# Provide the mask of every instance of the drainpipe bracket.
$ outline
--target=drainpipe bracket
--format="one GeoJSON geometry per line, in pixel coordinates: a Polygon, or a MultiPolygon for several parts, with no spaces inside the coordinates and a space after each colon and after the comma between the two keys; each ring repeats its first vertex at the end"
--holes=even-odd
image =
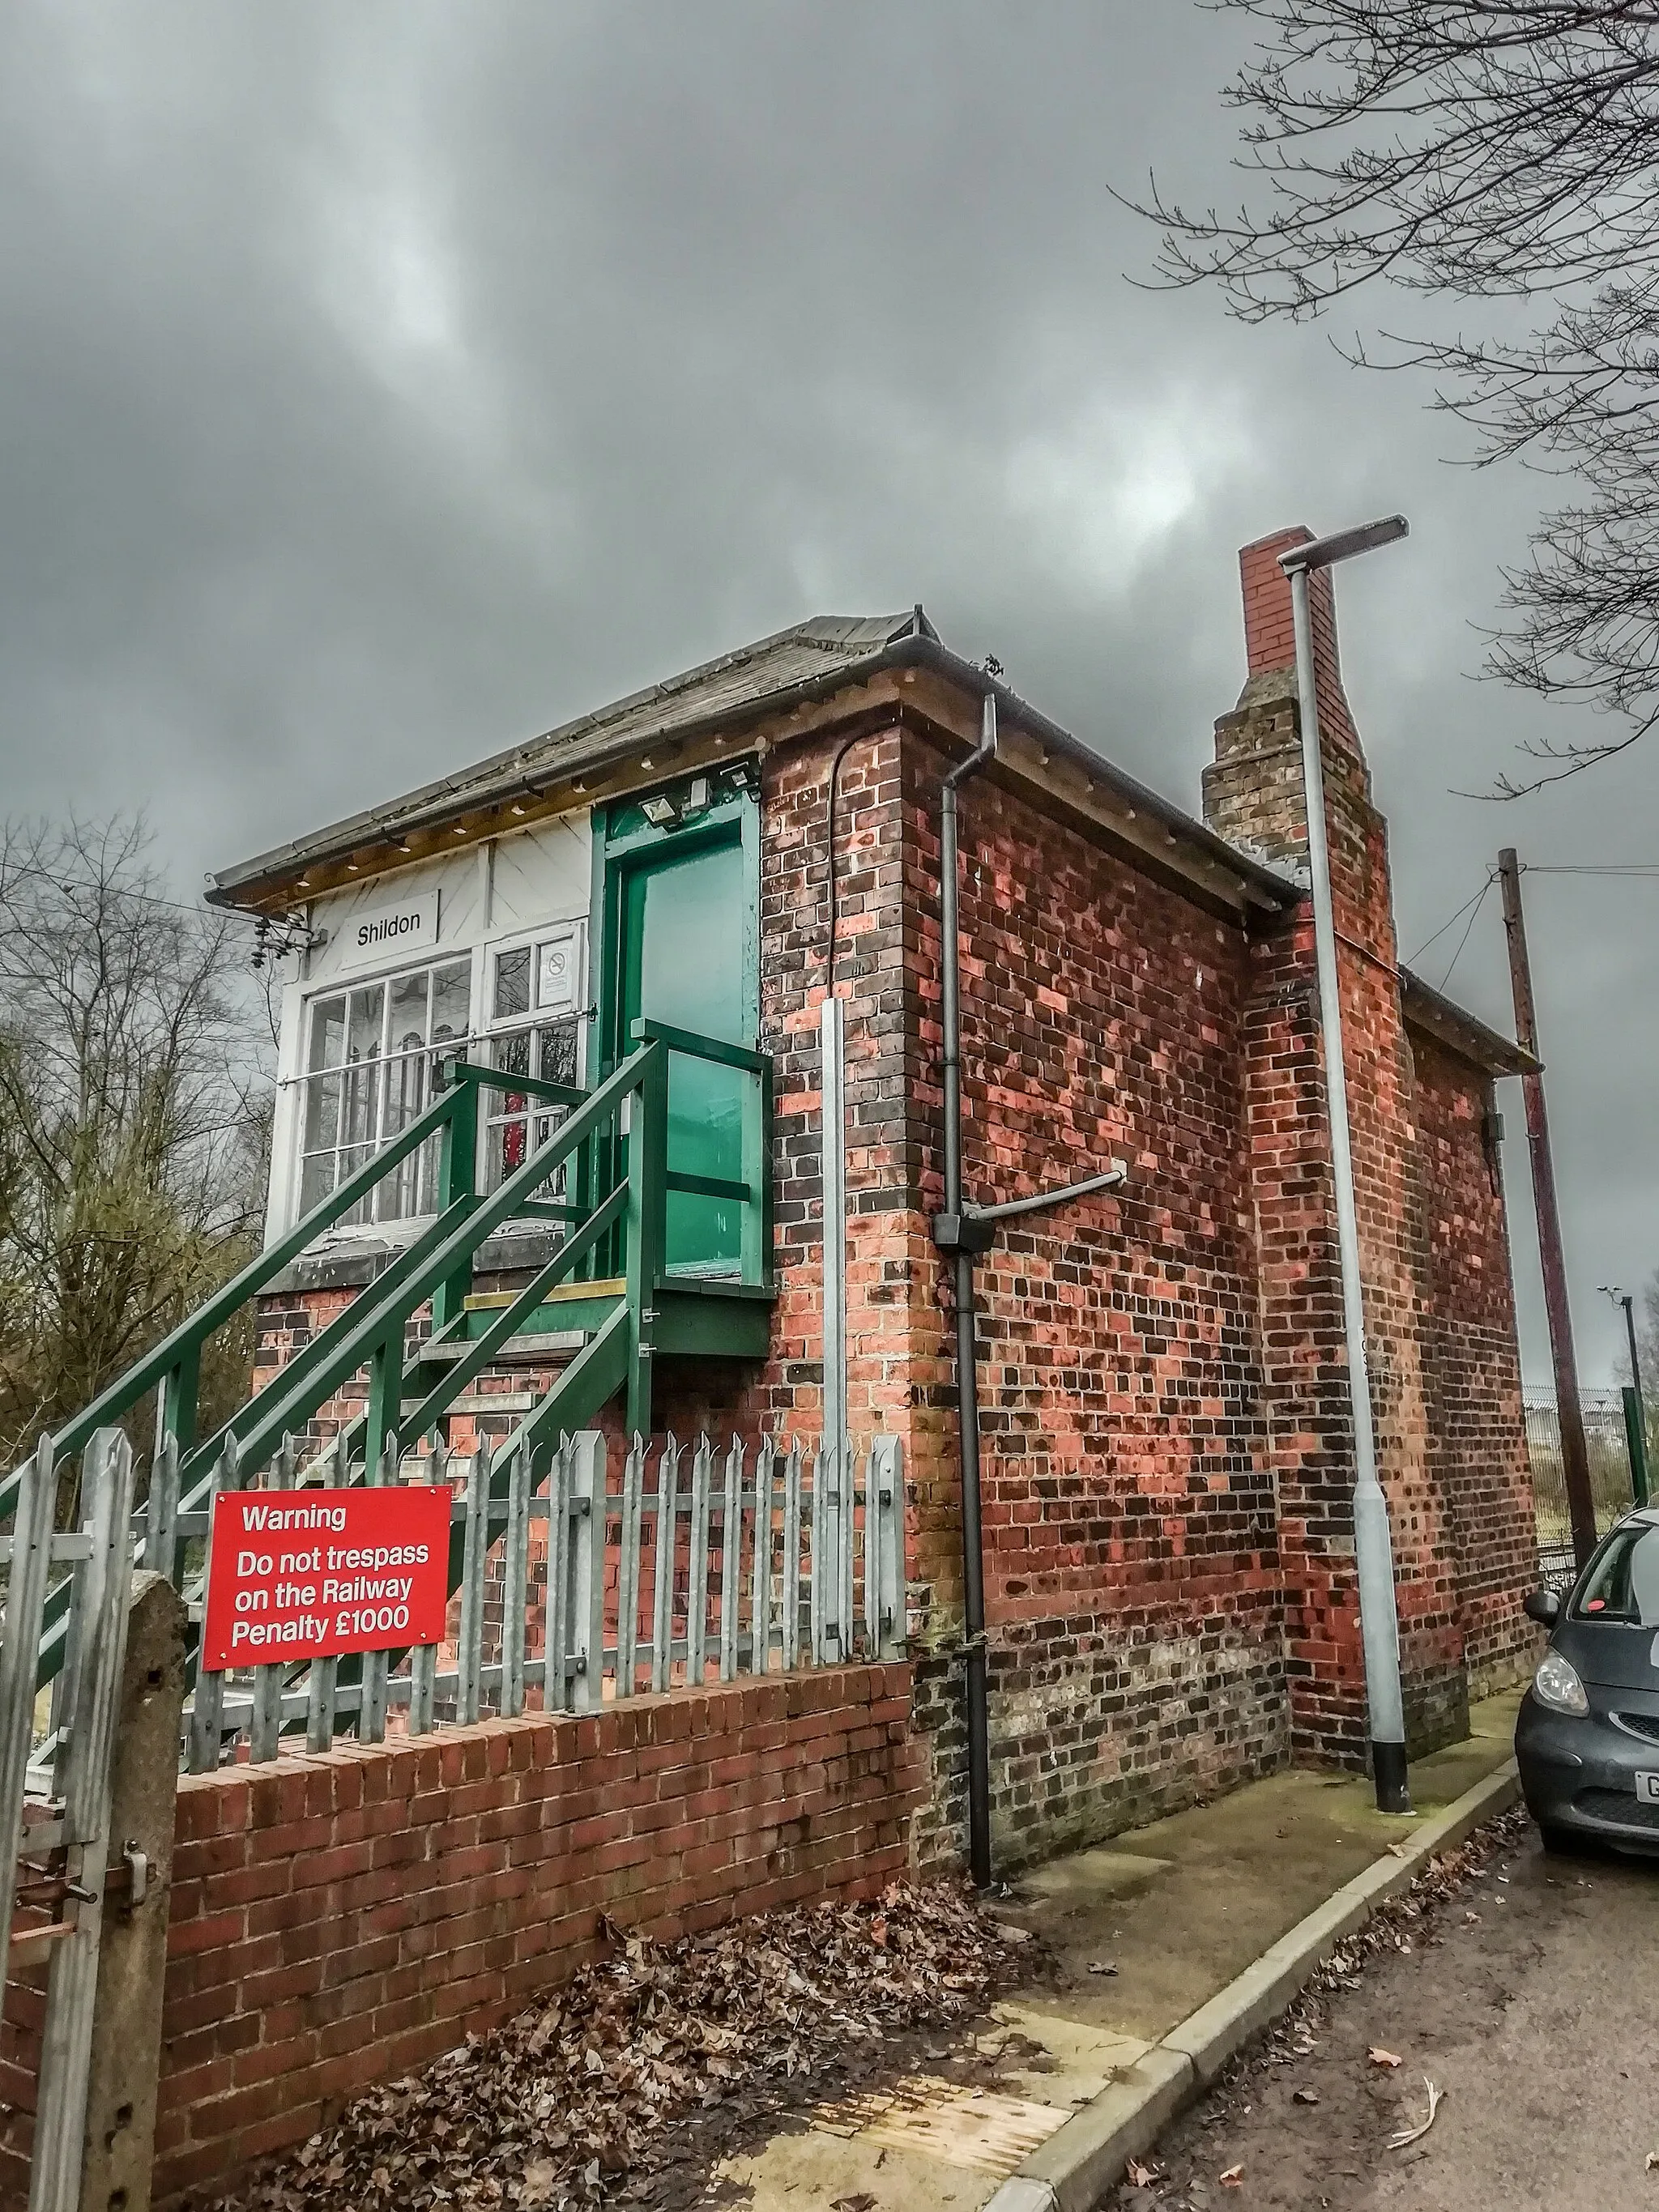
{"type": "Polygon", "coordinates": [[[995,1224],[969,1212],[949,1213],[940,1212],[932,1217],[931,1228],[935,1246],[943,1253],[977,1255],[990,1250],[995,1240],[995,1224]]]}

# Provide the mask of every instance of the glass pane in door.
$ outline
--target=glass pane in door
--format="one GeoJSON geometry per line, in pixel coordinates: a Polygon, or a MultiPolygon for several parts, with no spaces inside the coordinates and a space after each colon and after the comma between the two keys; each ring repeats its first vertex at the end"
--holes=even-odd
{"type": "MultiPolygon", "coordinates": [[[[723,1042],[752,1043],[744,984],[745,873],[741,847],[734,842],[638,866],[629,882],[627,1018],[644,1016],[723,1042]]],[[[668,1084],[668,1164],[672,1171],[737,1182],[743,1177],[743,1120],[746,1076],[677,1052],[670,1054],[668,1084]]],[[[743,1207],[738,1200],[670,1191],[666,1208],[666,1260],[670,1268],[728,1273],[740,1265],[743,1207]]]]}

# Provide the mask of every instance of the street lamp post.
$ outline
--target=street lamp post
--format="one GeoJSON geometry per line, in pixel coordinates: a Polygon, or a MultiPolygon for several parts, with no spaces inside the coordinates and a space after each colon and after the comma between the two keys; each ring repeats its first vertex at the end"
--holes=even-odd
{"type": "Polygon", "coordinates": [[[1388,1813],[1410,1813],[1392,1546],[1387,1503],[1378,1479],[1375,1428],[1365,1346],[1364,1311],[1310,599],[1311,573],[1402,538],[1409,527],[1403,516],[1394,516],[1291,548],[1279,557],[1291,589],[1300,726],[1322,1044],[1332,1156],[1355,1459],[1353,1503],[1354,1537],[1368,1703],[1370,1747],[1377,1809],[1388,1813]]]}

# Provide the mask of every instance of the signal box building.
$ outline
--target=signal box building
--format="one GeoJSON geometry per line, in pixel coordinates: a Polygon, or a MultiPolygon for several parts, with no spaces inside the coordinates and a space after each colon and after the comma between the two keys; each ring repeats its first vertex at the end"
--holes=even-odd
{"type": "MultiPolygon", "coordinates": [[[[939,801],[941,776],[977,742],[987,675],[951,651],[921,611],[811,620],[216,875],[209,896],[298,931],[284,987],[269,1233],[280,1238],[422,1110],[456,1054],[524,1081],[479,1092],[475,1179],[487,1191],[527,1159],[566,1101],[615,1068],[642,1023],[724,1048],[670,1052],[664,1248],[630,1306],[620,1278],[569,1285],[568,1328],[527,1334],[451,1411],[474,1431],[499,1433],[562,1387],[563,1425],[812,1436],[823,1409],[821,1000],[843,998],[848,1077],[848,1338],[853,1432],[902,1440],[911,1719],[932,1780],[911,1821],[915,1862],[943,1865],[963,1848],[960,1483],[950,1270],[929,1231],[941,1202],[939,801]]],[[[1296,1760],[1358,1764],[1366,1734],[1352,1530],[1350,1423],[1314,967],[1288,590],[1275,558],[1297,530],[1242,554],[1247,681],[1217,729],[1196,815],[1120,772],[1095,744],[999,686],[1000,752],[961,793],[965,1194],[987,1204],[1128,1163],[1123,1188],[1008,1224],[981,1264],[981,1369],[994,1832],[1004,1866],[1099,1836],[1296,1760]]],[[[1534,1552],[1494,1084],[1530,1065],[1517,1048],[1399,965],[1384,823],[1342,691],[1328,576],[1316,580],[1319,673],[1372,1373],[1395,1555],[1412,1753],[1464,1734],[1469,1701],[1520,1671],[1534,1552]]],[[[263,1302],[259,1361],[268,1374],[416,1245],[434,1220],[445,1163],[427,1146],[296,1260],[263,1302]]],[[[503,1306],[559,1249],[561,1186],[479,1251],[466,1295],[503,1306]]]]}

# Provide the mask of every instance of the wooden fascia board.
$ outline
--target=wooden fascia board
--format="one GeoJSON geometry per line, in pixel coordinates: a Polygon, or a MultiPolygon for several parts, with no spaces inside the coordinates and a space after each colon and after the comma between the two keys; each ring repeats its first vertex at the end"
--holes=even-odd
{"type": "MultiPolygon", "coordinates": [[[[1096,766],[1003,719],[997,759],[985,772],[1046,811],[1061,816],[1114,856],[1219,917],[1240,924],[1279,915],[1297,896],[1290,888],[1278,896],[1243,864],[1186,835],[1179,814],[1149,808],[1142,793],[1127,794],[1105,761],[1096,766]]],[[[946,678],[927,668],[910,668],[886,675],[906,719],[957,753],[971,750],[979,743],[981,702],[946,678]]]]}

